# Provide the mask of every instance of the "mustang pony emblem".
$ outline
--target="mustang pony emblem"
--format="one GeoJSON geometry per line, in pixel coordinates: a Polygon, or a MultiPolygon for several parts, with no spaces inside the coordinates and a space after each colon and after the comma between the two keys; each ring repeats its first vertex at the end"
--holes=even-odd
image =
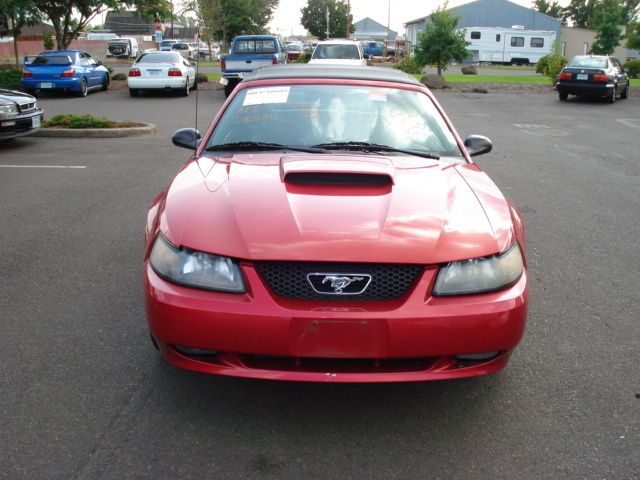
{"type": "Polygon", "coordinates": [[[371,274],[357,273],[353,274],[347,273],[337,273],[317,272],[306,275],[308,282],[316,293],[326,295],[357,295],[363,293],[369,285],[372,279],[371,274]]]}
{"type": "Polygon", "coordinates": [[[323,279],[322,284],[329,282],[331,282],[331,286],[334,290],[333,294],[334,293],[339,294],[343,293],[343,289],[355,281],[360,281],[364,280],[364,277],[353,277],[328,275],[323,279]]]}

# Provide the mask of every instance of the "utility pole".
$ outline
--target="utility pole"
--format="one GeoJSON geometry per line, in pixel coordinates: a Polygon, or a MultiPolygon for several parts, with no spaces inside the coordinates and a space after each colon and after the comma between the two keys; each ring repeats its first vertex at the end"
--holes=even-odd
{"type": "Polygon", "coordinates": [[[350,10],[350,0],[347,0],[347,10],[346,21],[346,37],[348,40],[349,36],[349,22],[348,18],[350,10]]]}
{"type": "Polygon", "coordinates": [[[326,38],[329,39],[330,35],[329,25],[330,19],[330,15],[329,8],[327,5],[326,10],[326,38]]]}

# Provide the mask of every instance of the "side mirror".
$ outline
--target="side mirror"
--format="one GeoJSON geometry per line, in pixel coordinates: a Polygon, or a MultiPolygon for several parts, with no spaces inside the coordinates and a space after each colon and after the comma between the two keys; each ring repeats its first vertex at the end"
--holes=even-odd
{"type": "Polygon", "coordinates": [[[488,153],[492,150],[492,143],[490,139],[484,136],[476,135],[471,135],[464,139],[464,144],[468,152],[471,157],[480,155],[488,153]]]}
{"type": "Polygon", "coordinates": [[[185,128],[179,130],[175,132],[172,138],[172,143],[176,146],[193,150],[195,150],[200,142],[201,136],[200,132],[192,128],[185,128]]]}
{"type": "Polygon", "coordinates": [[[98,66],[102,66],[103,64],[103,62],[101,61],[97,61],[96,64],[98,66]]]}

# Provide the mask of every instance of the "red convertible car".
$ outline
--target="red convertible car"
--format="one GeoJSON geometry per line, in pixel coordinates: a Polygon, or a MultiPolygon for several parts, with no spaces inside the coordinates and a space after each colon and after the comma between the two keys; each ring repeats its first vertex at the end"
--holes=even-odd
{"type": "Polygon", "coordinates": [[[191,128],[177,131],[172,142],[195,151],[167,188],[153,201],[147,217],[144,275],[146,309],[152,341],[167,362],[179,367],[207,373],[266,379],[330,382],[390,382],[461,378],[489,374],[502,369],[522,337],[526,323],[528,295],[525,230],[521,215],[471,157],[492,150],[487,137],[469,136],[463,142],[429,90],[402,72],[385,68],[291,65],[262,68],[248,75],[228,99],[203,136],[191,128]]]}

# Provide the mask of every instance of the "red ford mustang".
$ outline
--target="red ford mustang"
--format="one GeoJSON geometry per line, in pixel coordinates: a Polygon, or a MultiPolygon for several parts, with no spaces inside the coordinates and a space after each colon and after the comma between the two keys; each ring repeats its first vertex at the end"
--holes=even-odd
{"type": "Polygon", "coordinates": [[[196,149],[170,185],[153,202],[147,218],[144,275],[146,308],[152,340],[166,360],[177,367],[217,374],[266,379],[339,382],[391,382],[459,378],[493,373],[503,368],[524,333],[527,311],[528,287],[525,256],[526,240],[522,217],[471,157],[492,150],[489,139],[473,135],[462,141],[429,90],[404,73],[384,68],[289,65],[259,69],[245,78],[225,104],[204,136],[192,129],[179,130],[172,139],[175,145],[196,149]]]}

